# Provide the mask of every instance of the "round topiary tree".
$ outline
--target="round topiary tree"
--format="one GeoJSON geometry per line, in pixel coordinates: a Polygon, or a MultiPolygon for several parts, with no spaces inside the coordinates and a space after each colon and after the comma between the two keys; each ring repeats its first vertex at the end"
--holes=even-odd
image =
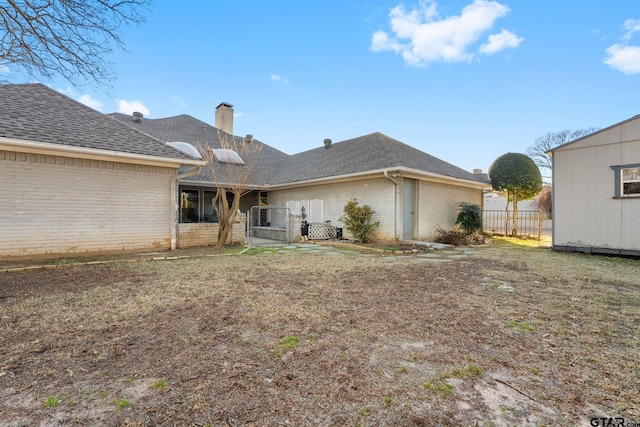
{"type": "MultiPolygon", "coordinates": [[[[513,201],[513,223],[511,233],[512,237],[517,235],[517,201],[522,200],[531,199],[542,190],[542,179],[540,171],[533,160],[529,157],[523,154],[517,153],[506,153],[495,160],[488,170],[488,175],[494,190],[506,192],[507,198],[507,215],[510,201],[513,201]]],[[[505,234],[507,234],[508,226],[508,221],[505,227],[505,234]]]]}

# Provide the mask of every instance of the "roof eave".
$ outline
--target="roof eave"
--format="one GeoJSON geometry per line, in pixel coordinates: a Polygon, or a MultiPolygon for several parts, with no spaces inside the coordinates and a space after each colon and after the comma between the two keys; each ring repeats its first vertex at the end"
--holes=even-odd
{"type": "Polygon", "coordinates": [[[268,188],[273,190],[309,186],[319,184],[324,184],[356,180],[371,177],[371,178],[384,177],[385,171],[388,173],[395,173],[405,177],[420,179],[427,179],[433,182],[438,182],[446,184],[483,189],[491,184],[476,181],[453,177],[428,172],[404,167],[390,167],[388,168],[373,170],[355,173],[324,177],[281,184],[271,185],[268,188]]]}
{"type": "MultiPolygon", "coordinates": [[[[180,185],[187,186],[200,187],[217,188],[217,187],[230,189],[233,188],[240,187],[237,183],[223,182],[217,183],[213,181],[190,180],[186,180],[180,179],[180,185]]],[[[264,191],[268,190],[272,188],[269,184],[254,184],[250,183],[242,187],[250,191],[256,190],[257,191],[264,191]]]]}
{"type": "Polygon", "coordinates": [[[65,157],[79,157],[84,159],[108,161],[155,166],[172,167],[177,168],[182,165],[195,166],[203,166],[207,161],[194,159],[182,159],[169,157],[155,156],[117,151],[65,145],[32,141],[10,138],[0,137],[0,150],[46,155],[53,155],[65,157]]]}

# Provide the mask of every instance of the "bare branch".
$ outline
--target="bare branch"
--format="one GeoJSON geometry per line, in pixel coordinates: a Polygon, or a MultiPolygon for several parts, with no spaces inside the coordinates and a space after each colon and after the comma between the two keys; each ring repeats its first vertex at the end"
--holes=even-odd
{"type": "Polygon", "coordinates": [[[125,50],[120,31],[123,24],[139,24],[145,21],[140,9],[149,9],[152,0],[0,0],[0,65],[25,74],[31,78],[44,78],[49,79],[56,75],[60,75],[75,85],[95,84],[103,89],[109,87],[114,77],[111,64],[104,58],[112,51],[110,46],[114,45],[119,49],[125,50]]]}
{"type": "Polygon", "coordinates": [[[210,145],[204,146],[199,146],[199,150],[207,161],[207,167],[217,191],[212,201],[219,223],[218,241],[215,247],[222,250],[226,242],[227,237],[231,232],[235,218],[239,208],[241,197],[251,191],[251,181],[255,167],[262,149],[262,145],[247,138],[237,137],[218,130],[217,134],[218,146],[214,147],[210,145]],[[218,151],[221,150],[229,150],[238,155],[241,163],[236,162],[228,151],[218,151]],[[228,195],[233,195],[233,200],[229,202],[228,195]]]}
{"type": "Polygon", "coordinates": [[[552,165],[550,155],[546,153],[559,146],[568,143],[592,133],[598,130],[597,128],[588,128],[574,131],[568,129],[556,132],[550,132],[536,139],[533,145],[528,148],[527,153],[534,161],[539,168],[551,170],[552,165]]]}

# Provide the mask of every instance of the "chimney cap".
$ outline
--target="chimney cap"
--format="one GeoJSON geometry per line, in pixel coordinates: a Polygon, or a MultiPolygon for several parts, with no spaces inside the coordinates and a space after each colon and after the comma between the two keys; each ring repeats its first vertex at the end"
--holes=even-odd
{"type": "Polygon", "coordinates": [[[327,138],[328,139],[324,139],[324,143],[325,149],[329,149],[332,143],[332,140],[327,138]]]}
{"type": "Polygon", "coordinates": [[[233,108],[233,105],[229,103],[225,102],[222,102],[215,108],[218,109],[222,107],[233,108]]]}

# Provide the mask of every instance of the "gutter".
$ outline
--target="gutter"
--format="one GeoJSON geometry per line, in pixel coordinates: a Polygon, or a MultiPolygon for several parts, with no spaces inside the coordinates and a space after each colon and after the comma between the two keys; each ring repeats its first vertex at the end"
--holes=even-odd
{"type": "Polygon", "coordinates": [[[170,190],[171,198],[170,202],[171,212],[171,250],[175,250],[177,249],[179,233],[178,226],[178,212],[179,208],[178,195],[178,187],[177,182],[180,180],[200,173],[202,165],[199,165],[186,172],[181,174],[178,174],[171,178],[170,185],[170,190]]]}
{"type": "Polygon", "coordinates": [[[391,168],[372,170],[343,175],[339,175],[328,177],[323,177],[281,184],[270,185],[269,189],[273,190],[282,189],[304,185],[308,186],[323,183],[338,182],[346,180],[355,180],[369,176],[373,177],[381,174],[390,179],[387,172],[391,171],[400,173],[407,177],[412,177],[418,179],[427,177],[436,182],[454,185],[469,186],[469,183],[480,189],[487,187],[487,183],[467,179],[459,178],[403,167],[395,167],[391,168]]]}
{"type": "Polygon", "coordinates": [[[198,166],[206,164],[204,160],[193,160],[131,153],[101,149],[63,145],[61,144],[36,142],[17,139],[0,137],[0,150],[16,152],[21,152],[33,154],[52,155],[66,157],[79,157],[85,159],[138,164],[165,167],[169,166],[176,167],[181,165],[198,166]]]}
{"type": "Polygon", "coordinates": [[[386,178],[392,182],[397,186],[398,184],[398,182],[388,175],[388,171],[386,168],[383,172],[383,173],[385,177],[386,178]]]}
{"type": "MultiPolygon", "coordinates": [[[[471,183],[475,188],[484,189],[491,184],[483,182],[437,174],[403,167],[392,167],[394,168],[379,169],[334,176],[314,178],[313,179],[276,184],[255,184],[249,183],[246,187],[255,190],[272,191],[292,188],[296,188],[302,186],[310,186],[318,184],[325,184],[335,182],[341,182],[347,180],[356,180],[369,177],[373,178],[377,177],[381,174],[386,178],[398,185],[388,172],[396,172],[406,177],[417,179],[423,179],[426,177],[433,181],[452,185],[469,186],[471,183]]],[[[182,183],[197,186],[208,186],[216,184],[210,181],[185,181],[182,183]]],[[[231,183],[220,183],[221,185],[235,185],[231,183]]]]}

